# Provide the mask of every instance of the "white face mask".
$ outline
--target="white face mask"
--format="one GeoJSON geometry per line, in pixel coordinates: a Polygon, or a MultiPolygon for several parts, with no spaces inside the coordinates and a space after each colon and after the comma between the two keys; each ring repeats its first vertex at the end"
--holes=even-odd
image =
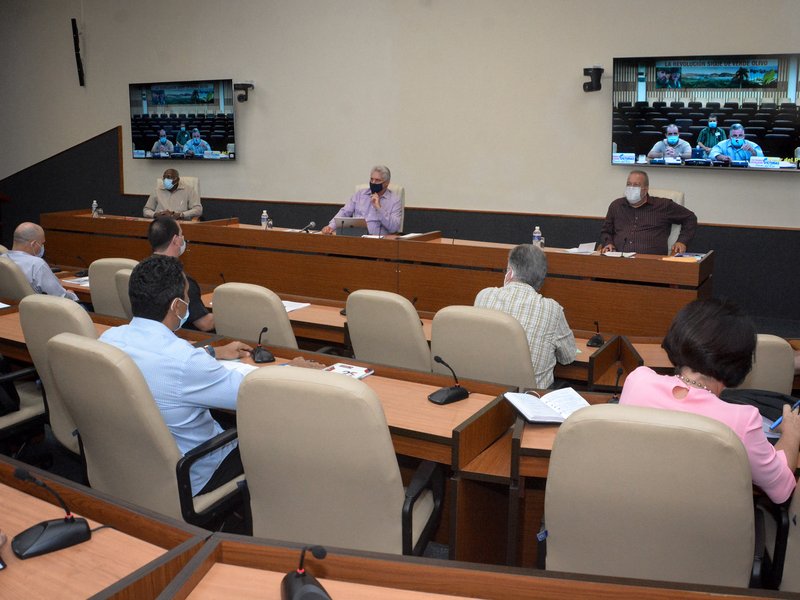
{"type": "Polygon", "coordinates": [[[636,186],[627,186],[625,189],[625,197],[629,203],[633,205],[638,204],[641,200],[641,188],[636,186]]]}
{"type": "Polygon", "coordinates": [[[182,241],[181,246],[179,250],[179,256],[180,256],[185,252],[187,244],[185,237],[182,241]]]}

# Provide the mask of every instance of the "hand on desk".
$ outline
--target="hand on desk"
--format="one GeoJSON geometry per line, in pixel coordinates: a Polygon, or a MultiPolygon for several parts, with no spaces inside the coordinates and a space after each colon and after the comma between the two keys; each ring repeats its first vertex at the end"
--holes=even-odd
{"type": "Polygon", "coordinates": [[[686,252],[686,245],[680,242],[676,242],[672,247],[670,251],[670,255],[673,255],[686,252]]]}
{"type": "Polygon", "coordinates": [[[321,233],[324,234],[329,235],[333,233],[334,231],[330,226],[326,226],[322,228],[321,233]]]}
{"type": "Polygon", "coordinates": [[[313,369],[321,370],[327,367],[326,365],[312,360],[307,360],[302,357],[296,357],[287,363],[288,365],[297,367],[313,369]]]}
{"type": "Polygon", "coordinates": [[[250,356],[252,349],[253,348],[237,340],[226,345],[214,348],[217,359],[229,360],[242,359],[250,356]]]}

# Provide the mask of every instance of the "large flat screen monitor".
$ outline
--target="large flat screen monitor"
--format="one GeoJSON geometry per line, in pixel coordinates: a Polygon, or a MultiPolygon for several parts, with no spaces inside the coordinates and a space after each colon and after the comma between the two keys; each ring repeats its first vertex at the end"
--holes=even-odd
{"type": "Polygon", "coordinates": [[[233,83],[231,79],[129,84],[129,95],[133,158],[156,160],[205,160],[228,161],[235,159],[236,151],[234,120],[233,83]]]}
{"type": "Polygon", "coordinates": [[[720,56],[676,56],[615,58],[613,71],[611,156],[613,164],[662,164],[671,168],[702,168],[728,172],[732,168],[777,172],[798,172],[796,158],[800,156],[800,114],[797,103],[799,54],[720,56]],[[717,128],[709,127],[712,117],[716,117],[717,128]]]}

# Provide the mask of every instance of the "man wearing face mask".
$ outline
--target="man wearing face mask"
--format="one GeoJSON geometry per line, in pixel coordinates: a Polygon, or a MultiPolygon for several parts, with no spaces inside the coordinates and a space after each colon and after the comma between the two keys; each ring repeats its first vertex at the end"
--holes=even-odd
{"type": "Polygon", "coordinates": [[[697,139],[697,147],[702,149],[707,157],[714,146],[719,143],[726,140],[725,130],[718,126],[718,122],[717,115],[711,113],[708,118],[708,126],[702,130],[700,132],[697,139]]]}
{"type": "Polygon", "coordinates": [[[390,170],[386,166],[378,165],[371,170],[369,189],[360,190],[353,195],[347,203],[321,231],[325,234],[332,234],[336,228],[335,219],[339,217],[349,217],[364,218],[367,224],[368,233],[374,235],[392,234],[399,231],[403,210],[400,197],[388,188],[391,176],[390,170]]]}
{"type": "Polygon", "coordinates": [[[709,154],[710,159],[728,163],[732,160],[741,161],[748,161],[753,156],[763,157],[764,155],[762,150],[758,144],[746,139],[744,127],[738,123],[731,126],[729,131],[730,139],[717,143],[711,150],[709,154]]]}
{"type": "Polygon", "coordinates": [[[658,142],[654,145],[646,157],[651,159],[668,157],[686,159],[691,158],[691,147],[688,142],[679,138],[679,129],[677,125],[672,124],[667,126],[666,133],[666,139],[658,142]]]}
{"type": "Polygon", "coordinates": [[[510,250],[503,288],[485,288],[478,293],[473,304],[477,307],[494,309],[507,313],[520,322],[528,339],[536,387],[549,388],[554,382],[553,369],[557,361],[562,364],[574,362],[577,352],[574,336],[565,318],[563,309],[557,301],[542,296],[539,292],[547,273],[547,259],[540,247],[524,243],[510,250]]]}
{"type": "Polygon", "coordinates": [[[12,249],[4,255],[19,267],[34,290],[38,293],[62,297],[77,301],[77,297],[73,292],[65,290],[46,262],[42,258],[45,251],[45,232],[39,225],[29,222],[23,222],[14,231],[12,249]]]}
{"type": "Polygon", "coordinates": [[[609,206],[606,218],[601,230],[601,252],[615,251],[632,252],[647,254],[666,254],[668,239],[672,223],[682,225],[678,239],[670,250],[671,254],[685,252],[688,244],[694,236],[697,224],[697,218],[693,212],[669,199],[648,196],[649,178],[644,171],[634,170],[628,175],[625,192],[625,197],[614,200],[609,206]]]}
{"type": "MultiPolygon", "coordinates": [[[[238,390],[244,376],[223,366],[216,359],[235,359],[247,357],[252,348],[240,342],[232,342],[224,346],[199,348],[174,334],[188,319],[188,285],[179,259],[161,255],[153,255],[140,262],[132,271],[129,287],[133,318],[129,324],[109,329],[100,336],[100,341],[116,346],[131,357],[143,375],[162,415],[182,454],[222,432],[222,427],[211,417],[210,408],[235,410],[238,390]]],[[[191,470],[192,495],[209,492],[242,472],[237,443],[233,442],[200,459],[191,470]]]]}
{"type": "MultiPolygon", "coordinates": [[[[148,240],[155,255],[163,255],[175,258],[179,258],[185,251],[187,243],[179,223],[170,216],[162,216],[156,218],[150,225],[148,229],[148,240]]],[[[213,331],[215,327],[213,314],[208,312],[202,301],[200,288],[196,281],[184,272],[188,283],[189,315],[186,325],[187,328],[192,328],[203,331],[213,331]]]]}
{"type": "Polygon", "coordinates": [[[191,137],[183,147],[184,153],[189,157],[197,156],[201,158],[205,151],[211,151],[210,145],[205,141],[201,139],[201,135],[198,129],[194,128],[191,133],[191,137]]]}
{"type": "Polygon", "coordinates": [[[199,195],[196,189],[185,185],[181,182],[178,171],[170,168],[164,171],[161,185],[150,195],[143,211],[144,218],[152,218],[156,216],[168,215],[180,219],[190,220],[195,217],[201,217],[203,210],[199,195]]]}
{"type": "Polygon", "coordinates": [[[163,153],[170,154],[174,151],[174,147],[172,142],[167,139],[166,135],[166,131],[163,129],[159,129],[159,137],[154,144],[151,150],[152,154],[161,154],[163,153]]]}

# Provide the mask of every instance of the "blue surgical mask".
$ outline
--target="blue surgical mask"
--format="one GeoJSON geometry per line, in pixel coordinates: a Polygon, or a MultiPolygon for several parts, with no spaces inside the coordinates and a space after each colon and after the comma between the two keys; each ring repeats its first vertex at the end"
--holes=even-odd
{"type": "Polygon", "coordinates": [[[192,142],[195,146],[200,144],[200,138],[194,138],[193,137],[192,142]]]}
{"type": "Polygon", "coordinates": [[[175,330],[182,328],[188,319],[189,315],[189,305],[183,300],[179,298],[175,299],[186,305],[186,311],[183,317],[179,317],[180,321],[178,326],[175,330]]]}
{"type": "Polygon", "coordinates": [[[742,138],[731,138],[731,145],[736,148],[740,148],[744,145],[744,141],[746,141],[742,138]]]}
{"type": "Polygon", "coordinates": [[[381,192],[383,188],[383,184],[379,183],[370,183],[370,189],[371,193],[379,193],[381,192]]]}
{"type": "Polygon", "coordinates": [[[717,126],[717,122],[715,121],[709,121],[708,126],[711,128],[716,128],[717,126]]]}
{"type": "Polygon", "coordinates": [[[668,135],[667,137],[667,141],[670,145],[674,145],[678,143],[679,137],[678,135],[668,135]]]}
{"type": "Polygon", "coordinates": [[[166,190],[171,190],[174,184],[173,180],[170,178],[164,178],[163,181],[163,185],[166,190]]]}
{"type": "Polygon", "coordinates": [[[167,138],[165,137],[160,137],[159,141],[160,141],[161,144],[166,144],[167,140],[167,138]]]}
{"type": "Polygon", "coordinates": [[[181,131],[185,131],[186,129],[183,125],[180,129],[181,131]]]}

